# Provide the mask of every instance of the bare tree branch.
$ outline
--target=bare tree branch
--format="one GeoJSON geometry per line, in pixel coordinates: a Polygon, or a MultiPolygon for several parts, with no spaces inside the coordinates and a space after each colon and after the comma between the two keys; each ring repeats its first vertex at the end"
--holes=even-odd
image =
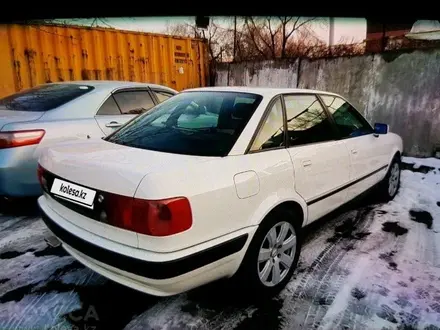
{"type": "Polygon", "coordinates": [[[294,24],[293,23],[293,27],[291,31],[287,34],[286,39],[287,39],[291,36],[293,32],[297,30],[300,27],[297,27],[297,23],[299,22],[300,18],[301,17],[297,17],[297,18],[294,24]]]}
{"type": "Polygon", "coordinates": [[[275,58],[276,56],[275,41],[276,29],[274,33],[273,34],[271,27],[271,19],[272,18],[268,17],[268,25],[271,41],[271,47],[270,49],[272,53],[272,57],[275,58]]]}
{"type": "Polygon", "coordinates": [[[263,50],[259,49],[261,48],[259,47],[255,37],[255,30],[257,29],[255,23],[253,19],[251,17],[251,21],[253,25],[253,27],[250,27],[249,24],[248,18],[246,18],[245,24],[246,24],[248,32],[249,32],[249,36],[254,45],[256,50],[264,57],[266,57],[266,55],[263,50]]]}

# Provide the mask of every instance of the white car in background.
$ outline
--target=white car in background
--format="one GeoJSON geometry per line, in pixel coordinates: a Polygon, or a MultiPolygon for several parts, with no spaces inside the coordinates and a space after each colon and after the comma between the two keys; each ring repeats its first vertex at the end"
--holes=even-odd
{"type": "Polygon", "coordinates": [[[402,141],[398,135],[389,132],[386,124],[376,124],[374,128],[342,97],[336,94],[311,90],[232,87],[218,87],[187,90],[160,104],[102,140],[67,143],[47,149],[39,159],[39,177],[45,193],[38,201],[44,221],[68,252],[83,264],[112,280],[153,295],[164,296],[176,294],[221,278],[234,277],[263,294],[274,294],[283,288],[292,276],[300,253],[302,228],[373,187],[387,201],[395,196],[399,188],[402,141]]]}
{"type": "Polygon", "coordinates": [[[164,86],[142,83],[114,81],[72,81],[65,82],[45,84],[10,95],[0,99],[0,197],[20,197],[41,195],[42,191],[37,178],[37,160],[42,149],[55,143],[71,140],[80,140],[98,138],[106,136],[139,114],[177,93],[176,91],[164,86]]]}

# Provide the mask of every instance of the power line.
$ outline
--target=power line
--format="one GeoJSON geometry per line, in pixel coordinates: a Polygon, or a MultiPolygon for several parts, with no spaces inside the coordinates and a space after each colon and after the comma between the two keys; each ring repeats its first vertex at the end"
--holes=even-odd
{"type": "MultiPolygon", "coordinates": [[[[36,25],[32,25],[30,26],[45,33],[55,35],[62,37],[69,38],[67,39],[71,39],[82,40],[72,36],[68,36],[54,32],[48,31],[44,29],[43,29],[39,26],[36,25]]],[[[56,25],[53,26],[56,27],[56,25]]],[[[64,26],[67,27],[69,26],[64,26]]]]}

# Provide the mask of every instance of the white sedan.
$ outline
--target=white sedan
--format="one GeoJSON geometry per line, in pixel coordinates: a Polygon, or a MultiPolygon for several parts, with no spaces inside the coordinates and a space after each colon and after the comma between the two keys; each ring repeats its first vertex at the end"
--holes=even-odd
{"type": "Polygon", "coordinates": [[[302,228],[373,187],[386,200],[392,199],[399,189],[402,140],[384,124],[370,125],[348,101],[336,94],[312,90],[226,87],[215,87],[187,90],[163,102],[102,140],[66,143],[46,150],[39,159],[39,178],[45,193],[38,200],[44,221],[66,250],[80,262],[106,277],[127,286],[158,296],[173,295],[221,278],[233,277],[264,294],[274,295],[283,288],[292,276],[300,254],[302,228]]]}

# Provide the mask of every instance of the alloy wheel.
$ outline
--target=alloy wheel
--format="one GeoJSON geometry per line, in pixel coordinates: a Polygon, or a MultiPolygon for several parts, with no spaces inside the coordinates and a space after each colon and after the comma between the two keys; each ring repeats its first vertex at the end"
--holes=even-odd
{"type": "Polygon", "coordinates": [[[257,264],[257,268],[260,280],[264,286],[272,287],[280,283],[287,275],[294,261],[297,243],[296,233],[294,227],[289,222],[283,221],[274,225],[267,233],[260,247],[257,264]]]}

